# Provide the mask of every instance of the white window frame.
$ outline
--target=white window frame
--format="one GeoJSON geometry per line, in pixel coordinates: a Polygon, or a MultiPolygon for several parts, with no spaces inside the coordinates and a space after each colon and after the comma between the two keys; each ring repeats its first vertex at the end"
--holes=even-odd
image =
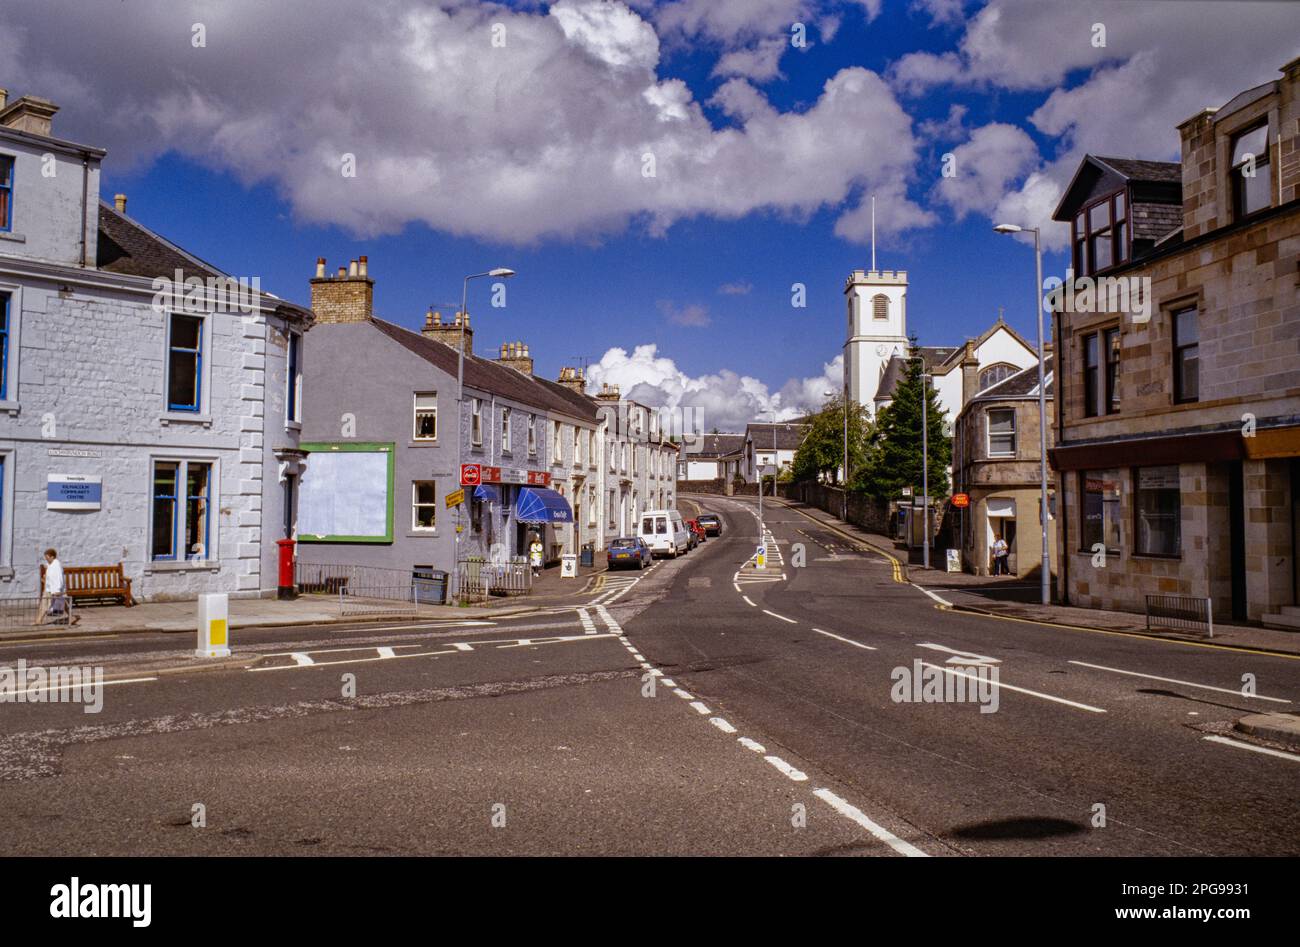
{"type": "Polygon", "coordinates": [[[14,485],[17,477],[16,464],[17,451],[13,448],[2,448],[0,452],[0,463],[3,463],[3,492],[0,496],[0,580],[9,581],[13,578],[12,554],[15,490],[14,485]]]}
{"type": "Polygon", "coordinates": [[[162,389],[161,394],[163,419],[167,421],[195,422],[212,424],[212,364],[214,360],[213,343],[213,314],[206,311],[200,312],[166,309],[163,313],[162,340],[162,389]],[[171,329],[175,315],[200,319],[200,363],[197,381],[199,388],[199,403],[196,411],[175,411],[171,409],[169,397],[170,377],[171,329]]]}
{"type": "MultiPolygon", "coordinates": [[[[145,572],[191,569],[217,569],[220,564],[220,530],[219,513],[222,506],[220,456],[213,454],[198,454],[182,455],[170,452],[150,453],[147,474],[147,532],[145,538],[144,568],[145,572]],[[154,530],[154,487],[156,466],[160,463],[178,463],[178,492],[187,480],[188,466],[190,462],[210,465],[209,514],[208,546],[203,559],[176,558],[172,559],[154,559],[152,545],[154,530]]],[[[177,515],[183,518],[186,498],[177,495],[177,515]]],[[[179,547],[185,537],[174,531],[174,537],[179,547]]]]}
{"type": "Polygon", "coordinates": [[[437,529],[437,480],[411,480],[411,532],[426,533],[434,533],[437,529]],[[433,485],[434,502],[426,503],[418,503],[418,488],[421,483],[433,485]],[[418,523],[417,512],[422,507],[432,507],[434,515],[434,521],[432,526],[423,526],[418,523]]]}
{"type": "Polygon", "coordinates": [[[536,456],[537,452],[536,423],[536,416],[529,414],[528,419],[527,441],[528,447],[528,454],[531,456],[536,456]]]}
{"type": "Polygon", "coordinates": [[[412,396],[412,441],[426,443],[436,443],[438,439],[439,417],[439,411],[436,391],[415,391],[412,396]],[[422,411],[426,413],[431,411],[433,418],[433,426],[434,432],[431,437],[421,436],[419,432],[419,418],[422,411]],[[433,399],[432,407],[420,405],[420,398],[429,398],[433,399]]]}
{"type": "MultiPolygon", "coordinates": [[[[4,400],[0,400],[0,413],[8,412],[15,415],[20,409],[19,392],[21,354],[21,331],[23,308],[23,285],[15,283],[0,282],[0,292],[9,295],[9,318],[7,350],[7,377],[6,395],[4,400]]],[[[3,563],[8,564],[7,558],[3,563]]]]}
{"type": "Polygon", "coordinates": [[[286,429],[301,430],[303,414],[302,394],[303,390],[303,383],[304,334],[300,331],[296,331],[286,328],[285,373],[286,377],[285,390],[285,421],[286,429]],[[296,377],[291,368],[293,362],[291,355],[295,342],[297,347],[297,368],[296,377]],[[295,411],[290,416],[289,409],[291,400],[295,411]]]}
{"type": "Polygon", "coordinates": [[[553,421],[553,452],[552,465],[558,465],[562,464],[563,433],[563,425],[558,421],[553,421]]]}
{"type": "Polygon", "coordinates": [[[482,416],[482,401],[478,398],[471,398],[471,446],[481,447],[483,443],[482,416]]]}
{"type": "Polygon", "coordinates": [[[511,444],[511,433],[510,426],[512,409],[504,404],[501,409],[501,452],[508,453],[512,451],[511,444]]]}
{"type": "Polygon", "coordinates": [[[582,429],[575,424],[573,427],[574,436],[573,441],[573,449],[572,466],[578,469],[581,465],[581,457],[582,429]]]}
{"type": "MultiPolygon", "coordinates": [[[[986,444],[987,456],[994,458],[1013,458],[1017,456],[1018,442],[1018,434],[1016,412],[1014,408],[991,407],[986,410],[986,444]],[[1009,434],[1011,441],[1011,447],[1009,451],[995,451],[993,447],[993,418],[994,414],[1009,414],[1011,419],[1011,428],[1009,434]]],[[[996,435],[1000,437],[1006,437],[1008,432],[1003,432],[996,435]]]]}

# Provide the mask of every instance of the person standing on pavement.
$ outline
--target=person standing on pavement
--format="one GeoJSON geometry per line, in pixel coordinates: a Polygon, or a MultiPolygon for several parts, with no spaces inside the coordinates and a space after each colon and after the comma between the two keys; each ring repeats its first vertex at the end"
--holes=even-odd
{"type": "Polygon", "coordinates": [[[538,576],[542,568],[543,560],[543,546],[541,542],[540,537],[534,534],[529,550],[530,563],[534,577],[538,576]]]}
{"type": "Polygon", "coordinates": [[[1009,576],[1009,548],[1004,538],[998,537],[993,546],[994,564],[994,575],[1004,574],[1009,576]]]}
{"type": "MultiPolygon", "coordinates": [[[[46,564],[42,599],[37,624],[43,624],[48,615],[61,616],[64,622],[69,621],[64,571],[54,548],[48,548],[44,554],[46,564]]],[[[79,615],[71,618],[71,624],[76,624],[79,620],[79,615]]]]}

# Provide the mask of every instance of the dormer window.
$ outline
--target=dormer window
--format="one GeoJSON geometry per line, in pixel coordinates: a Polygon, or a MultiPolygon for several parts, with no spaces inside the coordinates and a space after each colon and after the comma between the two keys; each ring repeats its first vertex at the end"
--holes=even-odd
{"type": "Polygon", "coordinates": [[[1234,218],[1240,219],[1272,206],[1269,168],[1268,124],[1264,123],[1232,137],[1232,158],[1231,177],[1234,211],[1234,218]]]}
{"type": "Polygon", "coordinates": [[[979,376],[979,390],[982,391],[1006,379],[1020,370],[1015,366],[1008,363],[998,363],[982,371],[979,376]]]}
{"type": "Polygon", "coordinates": [[[1129,257],[1129,226],[1125,192],[1119,191],[1087,206],[1076,215],[1073,226],[1073,265],[1077,275],[1089,275],[1127,261],[1129,257]]]}

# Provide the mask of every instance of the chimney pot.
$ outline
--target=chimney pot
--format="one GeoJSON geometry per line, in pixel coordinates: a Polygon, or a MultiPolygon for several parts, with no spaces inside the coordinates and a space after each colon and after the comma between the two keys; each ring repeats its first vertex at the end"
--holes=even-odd
{"type": "Polygon", "coordinates": [[[433,314],[433,326],[441,326],[442,322],[440,312],[436,311],[433,314]]]}
{"type": "Polygon", "coordinates": [[[364,278],[368,278],[368,260],[367,256],[363,255],[359,257],[359,275],[364,278]]]}
{"type": "Polygon", "coordinates": [[[358,263],[355,259],[349,262],[348,275],[350,277],[356,277],[358,274],[358,263]]]}
{"type": "Polygon", "coordinates": [[[346,277],[347,272],[345,266],[339,266],[337,277],[341,279],[346,277]]]}
{"type": "Polygon", "coordinates": [[[125,214],[127,202],[127,195],[123,193],[117,193],[114,197],[115,210],[120,214],[125,214]]]}
{"type": "Polygon", "coordinates": [[[318,257],[316,264],[316,278],[319,279],[325,278],[326,259],[322,257],[318,257]]]}

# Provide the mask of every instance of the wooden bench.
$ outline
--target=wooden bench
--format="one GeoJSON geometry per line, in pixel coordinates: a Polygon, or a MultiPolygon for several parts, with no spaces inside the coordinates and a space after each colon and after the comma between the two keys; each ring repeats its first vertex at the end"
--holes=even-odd
{"type": "MultiPolygon", "coordinates": [[[[125,576],[122,563],[110,566],[73,566],[64,568],[65,593],[71,600],[90,599],[121,599],[127,607],[135,605],[131,589],[132,580],[125,576]]],[[[46,567],[43,563],[40,568],[41,576],[41,591],[44,592],[46,567]]]]}

